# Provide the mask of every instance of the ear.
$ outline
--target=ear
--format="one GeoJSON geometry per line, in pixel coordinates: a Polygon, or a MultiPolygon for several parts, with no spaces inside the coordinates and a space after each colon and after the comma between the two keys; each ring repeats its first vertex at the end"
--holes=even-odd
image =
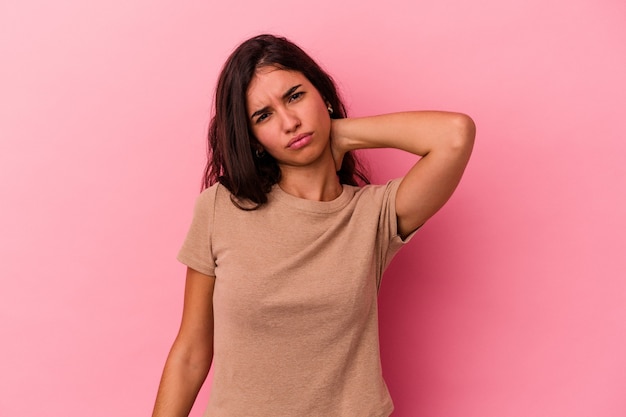
{"type": "Polygon", "coordinates": [[[262,158],[266,155],[265,150],[261,144],[259,143],[257,143],[253,145],[254,151],[255,156],[258,158],[262,158]]]}

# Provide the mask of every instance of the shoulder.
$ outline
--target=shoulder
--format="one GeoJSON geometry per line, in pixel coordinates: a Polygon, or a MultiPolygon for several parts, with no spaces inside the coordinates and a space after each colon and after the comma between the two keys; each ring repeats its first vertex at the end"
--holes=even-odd
{"type": "Polygon", "coordinates": [[[219,184],[215,184],[210,187],[203,190],[196,198],[195,202],[195,206],[196,210],[204,208],[213,207],[216,197],[217,189],[219,188],[219,184]]]}
{"type": "Polygon", "coordinates": [[[360,187],[353,187],[357,189],[354,194],[355,198],[362,199],[366,201],[380,201],[387,200],[395,196],[402,179],[400,178],[390,180],[384,184],[370,184],[360,187]]]}
{"type": "Polygon", "coordinates": [[[209,206],[214,206],[217,201],[226,200],[230,201],[230,191],[226,187],[219,183],[216,183],[211,186],[205,189],[197,196],[196,201],[196,205],[209,206]]]}
{"type": "Polygon", "coordinates": [[[211,186],[203,190],[198,196],[196,202],[196,210],[200,210],[206,213],[219,213],[220,216],[236,216],[243,213],[249,213],[257,211],[255,203],[245,200],[240,200],[235,197],[227,187],[220,183],[216,183],[211,186]]]}
{"type": "Polygon", "coordinates": [[[215,213],[217,207],[223,207],[229,205],[233,205],[230,198],[230,192],[221,183],[217,183],[205,189],[196,197],[194,209],[194,214],[197,216],[209,216],[215,213]]]}

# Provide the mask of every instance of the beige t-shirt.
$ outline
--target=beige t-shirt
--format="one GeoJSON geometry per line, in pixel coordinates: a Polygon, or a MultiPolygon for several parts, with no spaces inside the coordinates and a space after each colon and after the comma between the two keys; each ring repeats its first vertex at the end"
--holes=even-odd
{"type": "Polygon", "coordinates": [[[377,290],[383,271],[405,241],[398,237],[395,200],[399,179],[382,186],[369,185],[361,188],[344,185],[341,195],[333,201],[323,202],[296,198],[274,185],[267,204],[254,211],[241,210],[232,203],[227,189],[218,184],[204,191],[197,199],[193,221],[178,258],[181,262],[202,273],[216,277],[213,301],[214,311],[214,376],[205,417],[386,417],[393,411],[393,405],[382,376],[380,363],[377,314],[377,290]]]}

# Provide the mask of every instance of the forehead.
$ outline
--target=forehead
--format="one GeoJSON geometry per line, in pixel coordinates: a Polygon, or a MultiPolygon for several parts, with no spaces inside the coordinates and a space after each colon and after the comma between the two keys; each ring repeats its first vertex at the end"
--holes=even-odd
{"type": "Polygon", "coordinates": [[[286,70],[270,66],[257,69],[248,87],[247,94],[247,98],[248,106],[267,105],[266,101],[274,99],[281,99],[284,93],[292,87],[300,84],[306,87],[311,86],[310,82],[303,74],[298,71],[286,70]]]}

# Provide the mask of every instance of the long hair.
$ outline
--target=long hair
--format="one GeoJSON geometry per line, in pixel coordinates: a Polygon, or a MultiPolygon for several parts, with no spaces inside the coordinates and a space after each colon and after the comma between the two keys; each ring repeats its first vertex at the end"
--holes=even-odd
{"type": "MultiPolygon", "coordinates": [[[[208,137],[208,158],[203,177],[203,189],[219,182],[231,192],[235,204],[244,209],[238,202],[250,202],[254,210],[267,202],[267,196],[273,185],[281,180],[281,172],[277,162],[270,154],[264,153],[260,158],[255,155],[256,140],[249,125],[246,107],[247,89],[258,68],[269,66],[275,66],[282,69],[298,71],[306,77],[333,108],[332,118],[346,118],[346,109],[340,98],[333,80],[314,60],[295,44],[282,37],[265,34],[249,39],[236,48],[225,63],[218,80],[215,94],[214,113],[209,126],[208,137]]],[[[337,173],[340,183],[351,185],[367,184],[369,181],[362,166],[352,153],[348,152],[344,157],[341,168],[337,173]]]]}

